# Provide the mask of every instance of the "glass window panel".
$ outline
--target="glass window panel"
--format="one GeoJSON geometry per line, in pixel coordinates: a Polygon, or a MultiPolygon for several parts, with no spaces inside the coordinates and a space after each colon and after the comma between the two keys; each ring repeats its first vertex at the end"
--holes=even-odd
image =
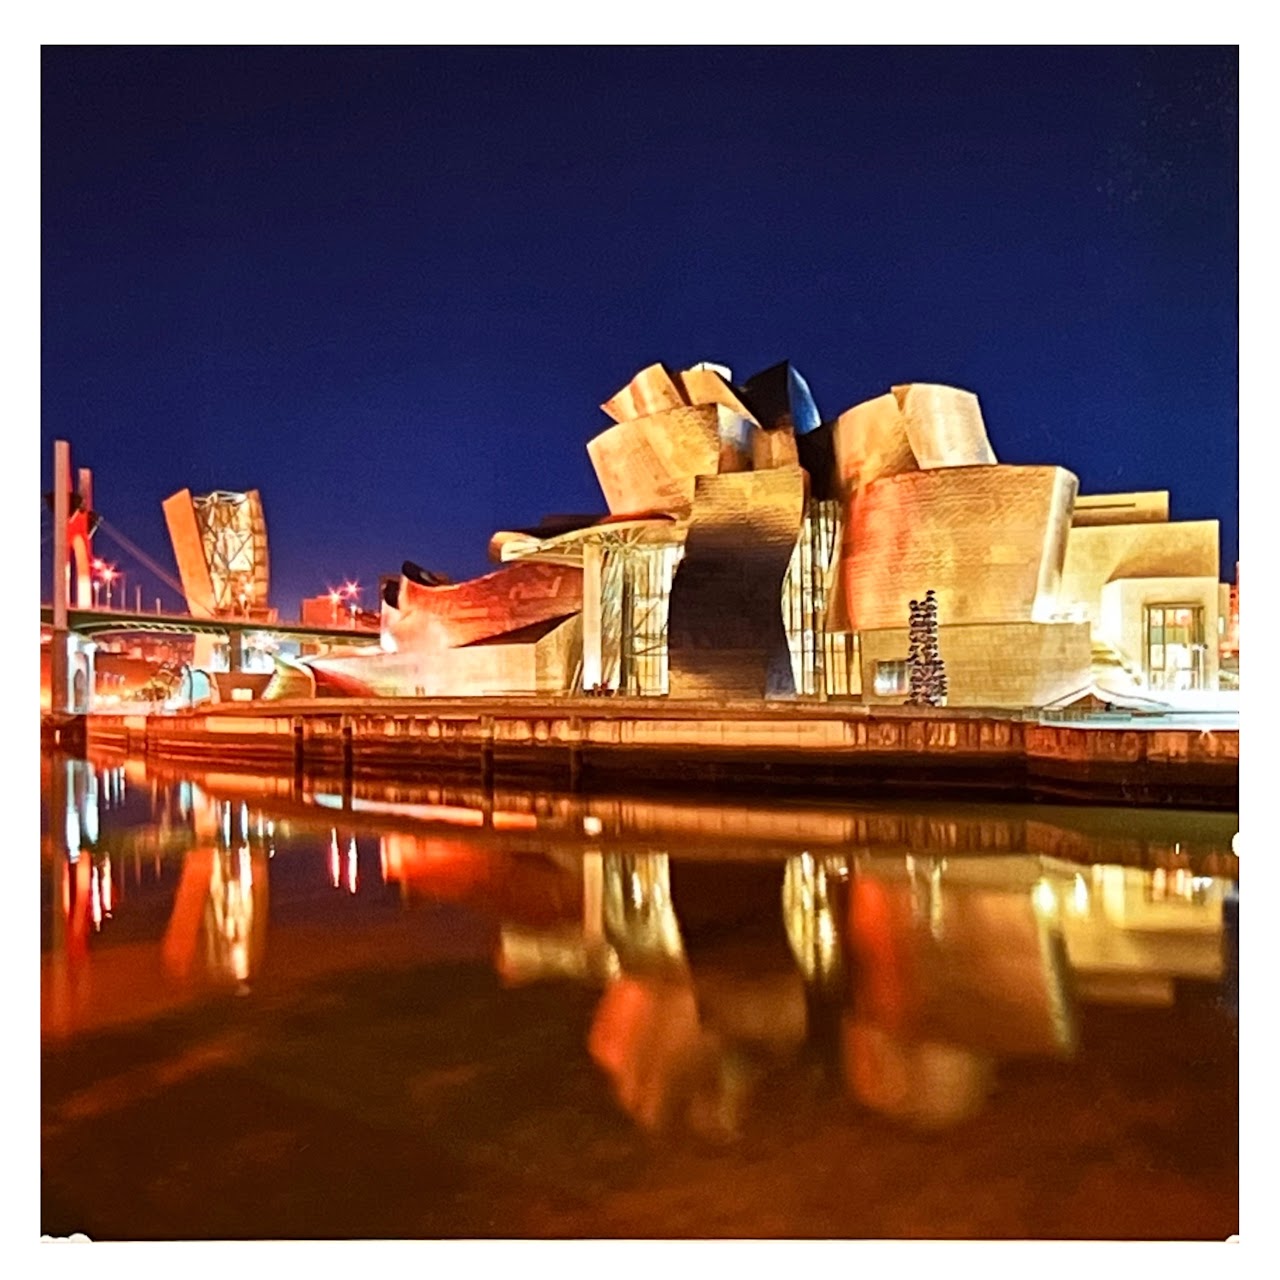
{"type": "Polygon", "coordinates": [[[1152,670],[1158,670],[1163,669],[1165,663],[1164,654],[1164,646],[1159,644],[1153,644],[1150,648],[1150,655],[1149,668],[1152,670]]]}
{"type": "Polygon", "coordinates": [[[909,692],[908,663],[904,661],[877,661],[874,685],[876,696],[890,696],[909,692]]]}

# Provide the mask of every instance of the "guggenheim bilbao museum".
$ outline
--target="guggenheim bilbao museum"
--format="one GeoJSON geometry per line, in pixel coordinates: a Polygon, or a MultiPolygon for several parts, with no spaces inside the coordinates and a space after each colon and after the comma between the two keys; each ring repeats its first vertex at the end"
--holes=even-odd
{"type": "Polygon", "coordinates": [[[586,443],[608,514],[546,518],[538,528],[495,532],[489,548],[495,572],[457,584],[408,563],[382,593],[381,652],[313,658],[279,675],[272,692],[363,695],[545,695],[599,692],[684,699],[839,698],[890,704],[907,700],[910,603],[934,592],[949,706],[1042,707],[1076,698],[1217,688],[1228,588],[1220,583],[1218,521],[1170,521],[1167,492],[1080,495],[1076,476],[1059,465],[1006,465],[997,461],[974,393],[942,385],[899,385],[824,422],[800,373],[784,362],[735,385],[728,369],[705,363],[674,373],[659,363],[644,369],[602,407],[613,423],[586,443]]]}

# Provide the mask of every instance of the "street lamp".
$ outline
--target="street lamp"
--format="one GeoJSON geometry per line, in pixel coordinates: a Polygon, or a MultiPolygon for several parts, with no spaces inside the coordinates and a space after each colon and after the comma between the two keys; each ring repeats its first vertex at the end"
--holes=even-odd
{"type": "Polygon", "coordinates": [[[104,565],[101,570],[101,577],[106,586],[106,594],[105,609],[110,610],[112,606],[112,585],[118,574],[115,568],[110,565],[104,565]]]}

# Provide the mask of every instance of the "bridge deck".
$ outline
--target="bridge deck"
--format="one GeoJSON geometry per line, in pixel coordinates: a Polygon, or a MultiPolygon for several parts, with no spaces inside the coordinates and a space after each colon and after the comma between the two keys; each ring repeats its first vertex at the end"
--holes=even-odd
{"type": "MultiPolygon", "coordinates": [[[[69,609],[67,615],[68,629],[84,635],[100,634],[116,631],[143,631],[174,634],[213,634],[223,636],[235,634],[258,633],[295,638],[374,646],[379,643],[379,632],[352,628],[318,627],[289,622],[265,623],[260,621],[213,618],[204,619],[181,615],[99,610],[69,609]]],[[[44,627],[52,626],[52,607],[41,606],[41,622],[44,627]]]]}

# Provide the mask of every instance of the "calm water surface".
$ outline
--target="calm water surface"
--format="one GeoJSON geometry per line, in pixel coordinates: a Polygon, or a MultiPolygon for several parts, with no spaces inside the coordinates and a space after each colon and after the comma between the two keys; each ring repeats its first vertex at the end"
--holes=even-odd
{"type": "Polygon", "coordinates": [[[976,1237],[1223,1238],[1237,1229],[1237,894],[1233,814],[919,803],[806,805],[496,792],[442,781],[403,785],[157,771],[137,761],[44,761],[42,880],[42,1232],[117,1238],[453,1237],[976,1237]]]}

